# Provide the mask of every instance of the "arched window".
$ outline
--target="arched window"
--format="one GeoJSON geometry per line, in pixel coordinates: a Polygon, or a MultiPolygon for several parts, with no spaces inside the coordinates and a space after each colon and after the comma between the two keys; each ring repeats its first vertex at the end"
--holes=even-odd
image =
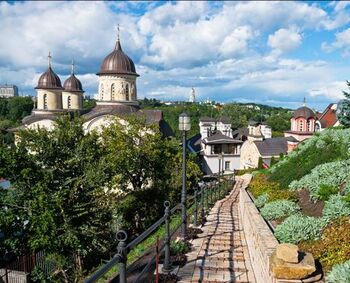
{"type": "Polygon", "coordinates": [[[71,98],[72,97],[68,96],[67,101],[67,108],[70,109],[71,107],[71,98]]]}
{"type": "Polygon", "coordinates": [[[299,123],[299,131],[302,132],[303,130],[303,120],[300,120],[299,123]]]}
{"type": "Polygon", "coordinates": [[[307,123],[307,131],[310,132],[311,132],[311,120],[308,120],[307,123]]]}
{"type": "Polygon", "coordinates": [[[130,85],[126,84],[126,92],[125,90],[126,95],[126,99],[128,102],[129,98],[129,86],[130,85]]]}
{"type": "Polygon", "coordinates": [[[103,100],[104,96],[104,88],[103,84],[101,84],[100,89],[100,99],[103,100]]]}
{"type": "Polygon", "coordinates": [[[46,92],[43,96],[43,109],[46,109],[44,110],[48,109],[47,100],[47,96],[46,92]]]}
{"type": "Polygon", "coordinates": [[[115,86],[114,82],[111,86],[111,100],[114,100],[115,98],[115,86]]]}

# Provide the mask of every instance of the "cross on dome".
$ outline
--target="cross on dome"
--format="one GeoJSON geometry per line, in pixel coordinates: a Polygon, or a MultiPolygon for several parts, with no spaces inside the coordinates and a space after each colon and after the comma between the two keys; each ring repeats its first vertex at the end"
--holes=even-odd
{"type": "Polygon", "coordinates": [[[73,75],[74,74],[74,70],[75,64],[74,63],[74,59],[72,59],[71,66],[71,74],[73,75]]]}
{"type": "Polygon", "coordinates": [[[51,68],[51,60],[52,58],[51,53],[49,50],[48,59],[48,67],[51,68]]]}

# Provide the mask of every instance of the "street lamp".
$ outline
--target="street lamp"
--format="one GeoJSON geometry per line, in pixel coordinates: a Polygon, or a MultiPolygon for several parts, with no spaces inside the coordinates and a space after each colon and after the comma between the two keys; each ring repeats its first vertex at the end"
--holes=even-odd
{"type": "Polygon", "coordinates": [[[218,157],[219,161],[219,169],[218,176],[220,179],[221,173],[222,158],[223,157],[222,153],[219,153],[218,157]]]}
{"type": "Polygon", "coordinates": [[[182,215],[181,236],[184,239],[188,238],[187,237],[187,226],[186,205],[186,132],[190,130],[191,127],[190,122],[190,116],[186,113],[182,113],[179,117],[179,130],[182,131],[182,135],[183,139],[182,143],[183,147],[183,161],[182,168],[183,166],[182,175],[182,188],[181,199],[182,215]]]}

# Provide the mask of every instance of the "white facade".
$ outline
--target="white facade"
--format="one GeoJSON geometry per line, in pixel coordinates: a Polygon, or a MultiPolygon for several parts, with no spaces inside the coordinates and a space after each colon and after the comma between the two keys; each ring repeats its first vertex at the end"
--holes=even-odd
{"type": "Polygon", "coordinates": [[[98,91],[99,97],[99,101],[104,102],[104,101],[113,102],[133,102],[137,103],[136,76],[126,75],[100,75],[99,80],[99,87],[98,91]]]}

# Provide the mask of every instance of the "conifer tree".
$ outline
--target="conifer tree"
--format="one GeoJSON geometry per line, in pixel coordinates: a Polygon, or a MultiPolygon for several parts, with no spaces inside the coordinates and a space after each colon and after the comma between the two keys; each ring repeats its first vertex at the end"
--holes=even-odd
{"type": "MultiPolygon", "coordinates": [[[[345,98],[339,105],[339,107],[337,113],[337,117],[341,125],[345,126],[346,127],[350,127],[350,93],[348,92],[343,91],[345,98]]],[[[347,81],[347,85],[350,89],[350,81],[347,81]]]]}

